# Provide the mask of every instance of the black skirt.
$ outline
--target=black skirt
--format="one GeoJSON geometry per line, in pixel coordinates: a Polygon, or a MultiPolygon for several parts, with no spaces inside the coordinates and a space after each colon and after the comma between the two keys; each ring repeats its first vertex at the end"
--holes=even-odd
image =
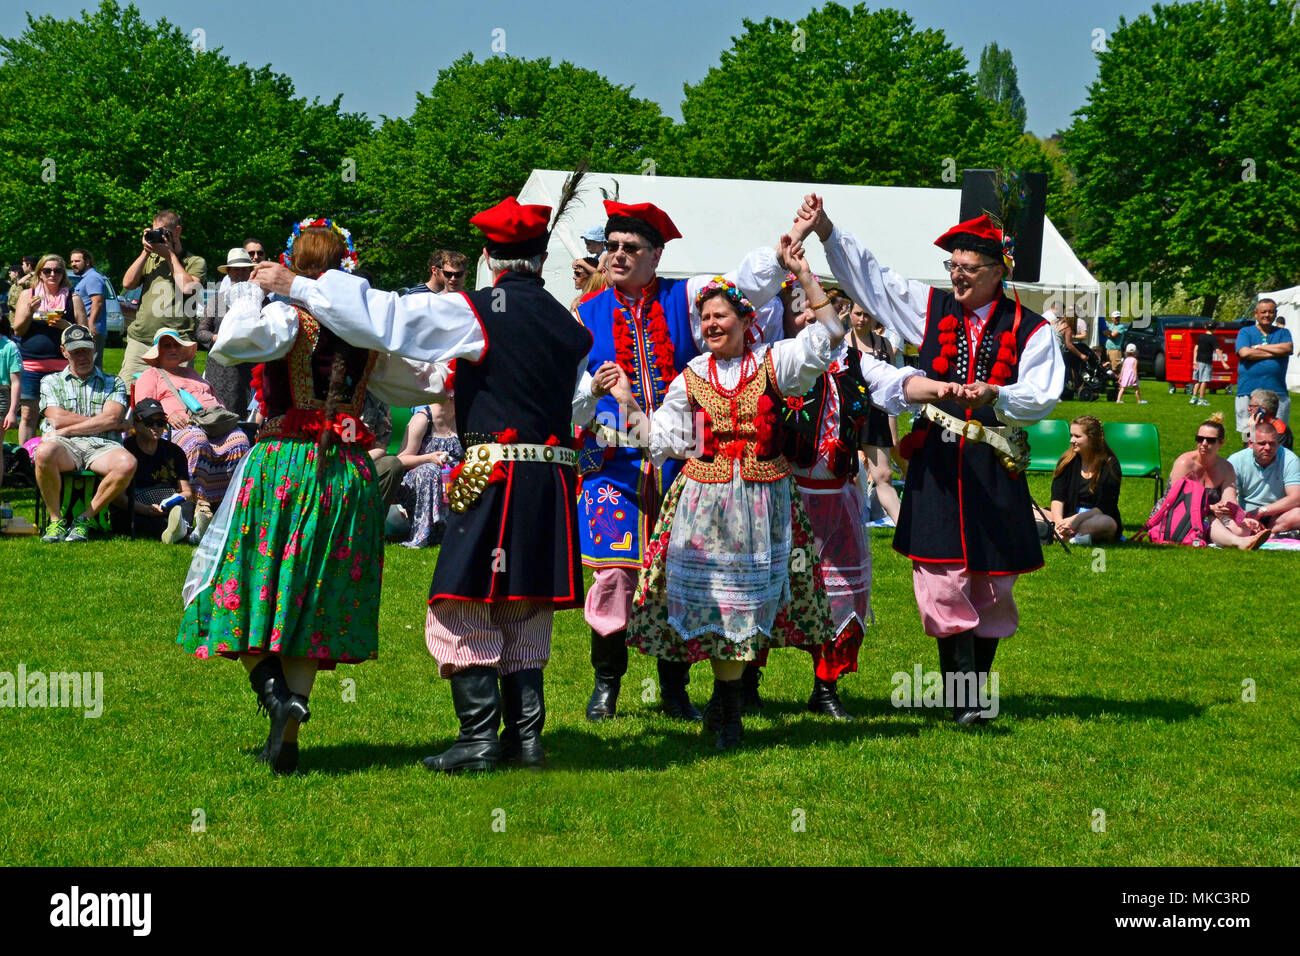
{"type": "Polygon", "coordinates": [[[889,417],[886,412],[873,405],[869,411],[867,421],[862,430],[862,443],[888,449],[894,446],[889,426],[889,417]]]}

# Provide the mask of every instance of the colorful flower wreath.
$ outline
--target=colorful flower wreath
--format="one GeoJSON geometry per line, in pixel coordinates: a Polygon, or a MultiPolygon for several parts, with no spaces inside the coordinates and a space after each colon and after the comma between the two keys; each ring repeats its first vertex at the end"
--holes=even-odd
{"type": "Polygon", "coordinates": [[[292,232],[287,241],[285,251],[280,257],[281,263],[288,268],[292,268],[292,254],[295,241],[300,236],[303,229],[310,227],[323,227],[331,229],[345,240],[347,251],[340,263],[339,268],[350,273],[354,271],[358,264],[358,259],[353,243],[350,232],[328,218],[309,218],[295,224],[292,232]]]}
{"type": "Polygon", "coordinates": [[[753,319],[756,315],[755,308],[734,283],[721,276],[716,276],[701,289],[695,300],[695,308],[699,310],[702,302],[706,295],[717,290],[721,290],[736,309],[742,319],[753,319]]]}

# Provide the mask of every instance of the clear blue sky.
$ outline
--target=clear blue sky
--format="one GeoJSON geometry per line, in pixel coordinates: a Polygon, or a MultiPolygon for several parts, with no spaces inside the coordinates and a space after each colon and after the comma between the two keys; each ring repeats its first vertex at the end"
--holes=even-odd
{"type": "MultiPolygon", "coordinates": [[[[150,22],[163,17],[185,30],[204,29],[209,48],[221,47],[228,58],[290,75],[299,94],[329,100],[342,93],[344,108],[373,117],[410,115],[417,91],[428,93],[440,69],[467,51],[482,59],[492,55],[493,30],[505,29],[506,53],[521,57],[571,61],[659,103],[667,114],[679,120],[683,84],[698,82],[743,29],[742,18],[760,20],[769,15],[793,21],[820,4],[805,0],[669,0],[662,2],[543,3],[383,0],[366,5],[340,0],[225,4],[179,0],[138,0],[136,5],[150,22]],[[310,10],[310,17],[298,17],[295,10],[310,10]]],[[[1087,5],[1025,0],[973,3],[968,0],[910,0],[888,4],[906,11],[920,28],[940,28],[975,66],[982,48],[991,41],[1011,50],[1028,110],[1028,129],[1044,136],[1071,124],[1071,113],[1085,103],[1087,86],[1095,77],[1093,30],[1113,31],[1121,15],[1131,19],[1150,9],[1151,3],[1103,0],[1087,5]]],[[[99,1],[50,0],[31,9],[60,18],[76,16],[99,1]]],[[[0,22],[0,34],[13,37],[26,26],[22,15],[9,12],[0,22]]]]}

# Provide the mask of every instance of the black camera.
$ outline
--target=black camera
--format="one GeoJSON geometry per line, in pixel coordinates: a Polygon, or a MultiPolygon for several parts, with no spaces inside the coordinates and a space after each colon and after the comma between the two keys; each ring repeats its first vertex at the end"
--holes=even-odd
{"type": "Polygon", "coordinates": [[[152,244],[161,244],[169,242],[170,238],[170,234],[168,230],[164,228],[148,229],[144,235],[145,242],[152,244]]]}

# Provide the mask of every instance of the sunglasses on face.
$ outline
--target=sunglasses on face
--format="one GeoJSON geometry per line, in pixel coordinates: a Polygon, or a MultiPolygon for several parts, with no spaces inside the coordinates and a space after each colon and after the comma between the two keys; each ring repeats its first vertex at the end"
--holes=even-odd
{"type": "Polygon", "coordinates": [[[168,421],[164,418],[157,418],[153,419],[144,420],[144,424],[153,429],[160,430],[165,430],[168,426],[168,421]]]}
{"type": "Polygon", "coordinates": [[[443,276],[448,280],[455,280],[465,275],[465,270],[453,271],[449,271],[445,269],[441,270],[443,276]]]}
{"type": "Polygon", "coordinates": [[[629,255],[634,255],[648,248],[648,246],[626,241],[606,241],[605,246],[607,252],[611,253],[618,253],[620,249],[624,251],[629,255]]]}
{"type": "Polygon", "coordinates": [[[1216,436],[1207,436],[1197,435],[1195,440],[1198,445],[1203,442],[1207,442],[1213,444],[1217,443],[1221,440],[1216,436]]]}
{"type": "Polygon", "coordinates": [[[44,268],[40,270],[42,275],[54,276],[63,274],[63,270],[56,268],[44,268]]]}
{"type": "Polygon", "coordinates": [[[256,249],[247,251],[250,258],[257,259],[264,259],[266,255],[265,251],[260,249],[256,249]]]}

